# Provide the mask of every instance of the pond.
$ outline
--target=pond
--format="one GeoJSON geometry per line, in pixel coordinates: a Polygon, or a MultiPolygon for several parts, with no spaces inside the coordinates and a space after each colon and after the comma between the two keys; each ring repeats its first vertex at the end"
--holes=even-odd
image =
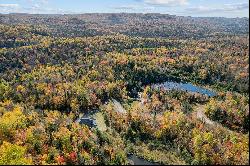
{"type": "Polygon", "coordinates": [[[210,97],[216,96],[216,93],[210,90],[196,86],[190,83],[184,83],[172,82],[168,81],[166,82],[165,82],[161,84],[157,84],[153,85],[153,87],[160,88],[162,87],[167,90],[172,90],[172,89],[184,91],[200,93],[201,94],[206,95],[210,97]]]}
{"type": "Polygon", "coordinates": [[[133,162],[133,165],[160,165],[158,163],[154,163],[146,160],[138,157],[135,155],[129,155],[128,158],[130,160],[133,162]]]}

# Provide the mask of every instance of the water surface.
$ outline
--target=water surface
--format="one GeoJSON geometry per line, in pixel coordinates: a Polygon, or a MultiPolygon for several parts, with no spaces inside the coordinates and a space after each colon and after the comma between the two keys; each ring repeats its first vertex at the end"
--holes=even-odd
{"type": "Polygon", "coordinates": [[[130,160],[132,160],[134,165],[160,165],[158,163],[154,163],[141,158],[140,158],[135,155],[129,155],[128,158],[130,160]]]}
{"type": "Polygon", "coordinates": [[[194,85],[190,83],[183,83],[173,82],[167,81],[167,82],[160,84],[155,84],[154,87],[162,87],[167,90],[172,90],[172,89],[184,91],[199,93],[205,95],[210,96],[208,97],[212,97],[216,95],[216,93],[210,90],[200,87],[194,85]]]}

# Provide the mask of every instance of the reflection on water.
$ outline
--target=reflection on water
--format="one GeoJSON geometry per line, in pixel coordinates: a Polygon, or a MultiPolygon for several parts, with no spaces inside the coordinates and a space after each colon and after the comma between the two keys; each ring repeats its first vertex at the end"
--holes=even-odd
{"type": "Polygon", "coordinates": [[[135,165],[159,165],[159,164],[147,161],[147,160],[140,158],[135,155],[130,155],[129,154],[128,159],[134,162],[132,163],[135,165]]]}
{"type": "Polygon", "coordinates": [[[171,82],[167,81],[167,82],[160,84],[155,84],[154,87],[162,87],[167,90],[172,90],[172,89],[185,91],[194,92],[209,96],[210,97],[212,97],[216,95],[216,93],[210,90],[196,86],[190,83],[183,83],[171,82]]]}

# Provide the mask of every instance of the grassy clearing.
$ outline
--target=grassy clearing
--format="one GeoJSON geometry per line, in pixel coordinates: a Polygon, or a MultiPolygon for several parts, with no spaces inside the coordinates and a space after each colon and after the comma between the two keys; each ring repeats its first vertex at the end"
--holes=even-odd
{"type": "Polygon", "coordinates": [[[95,118],[96,119],[97,127],[100,131],[106,131],[107,130],[107,126],[106,126],[103,114],[100,112],[99,112],[95,114],[94,113],[93,118],[95,118]]]}

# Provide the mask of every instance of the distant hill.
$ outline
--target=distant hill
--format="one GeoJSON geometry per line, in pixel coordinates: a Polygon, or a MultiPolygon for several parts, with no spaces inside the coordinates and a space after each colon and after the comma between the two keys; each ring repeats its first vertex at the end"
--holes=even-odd
{"type": "Polygon", "coordinates": [[[249,34],[249,18],[234,18],[212,17],[185,17],[166,14],[152,13],[145,14],[139,13],[103,13],[81,14],[74,15],[72,14],[59,15],[51,14],[18,14],[13,13],[11,14],[0,14],[0,24],[19,24],[44,25],[51,29],[51,34],[56,36],[65,37],[77,37],[88,36],[107,35],[120,33],[128,36],[151,37],[190,38],[199,38],[215,36],[242,34],[249,34]]]}

